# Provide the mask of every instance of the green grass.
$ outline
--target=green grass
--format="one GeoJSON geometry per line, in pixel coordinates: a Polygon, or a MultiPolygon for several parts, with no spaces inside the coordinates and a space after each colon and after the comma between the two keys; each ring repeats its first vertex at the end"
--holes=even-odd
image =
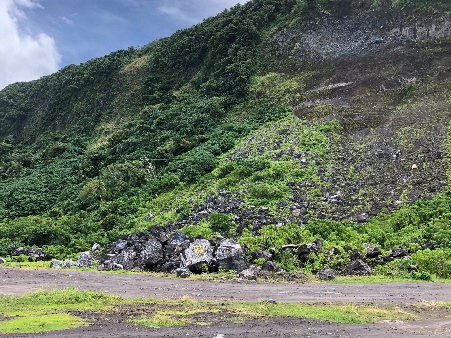
{"type": "Polygon", "coordinates": [[[374,306],[349,304],[337,305],[306,304],[304,303],[276,303],[274,304],[261,302],[257,303],[241,303],[232,305],[238,310],[243,311],[248,315],[259,316],[282,316],[317,319],[340,323],[358,324],[365,323],[374,323],[383,320],[393,319],[410,320],[415,319],[415,316],[400,309],[385,309],[374,306]]]}
{"type": "MultiPolygon", "coordinates": [[[[286,302],[275,303],[257,302],[230,302],[196,301],[186,297],[176,300],[156,300],[152,299],[134,300],[111,296],[97,292],[81,291],[74,289],[67,289],[55,291],[39,291],[19,297],[0,295],[0,315],[7,319],[0,322],[0,333],[32,333],[68,329],[90,324],[70,312],[94,312],[107,313],[112,310],[127,316],[130,322],[154,328],[181,326],[196,322],[193,316],[203,313],[208,314],[217,313],[222,320],[229,320],[236,322],[253,319],[273,317],[288,317],[309,318],[341,323],[357,324],[362,323],[373,323],[385,320],[412,320],[417,318],[415,315],[397,306],[380,306],[360,304],[317,304],[286,302]],[[140,316],[133,315],[136,311],[129,311],[120,307],[124,305],[132,308],[138,305],[140,316]]],[[[443,303],[436,306],[450,307],[450,303],[443,303]]],[[[215,321],[213,315],[210,320],[215,321]]]]}
{"type": "Polygon", "coordinates": [[[23,296],[17,297],[5,295],[0,295],[0,314],[7,316],[27,316],[31,314],[36,315],[44,315],[62,313],[70,311],[104,311],[112,308],[114,305],[126,302],[122,297],[112,296],[99,292],[81,291],[72,288],[68,288],[63,290],[45,291],[34,292],[23,296]]]}
{"type": "Polygon", "coordinates": [[[4,295],[0,295],[0,315],[5,316],[8,320],[0,322],[0,333],[32,333],[67,329],[81,326],[88,325],[83,319],[69,314],[70,311],[80,311],[84,312],[93,311],[107,311],[117,304],[122,304],[128,301],[117,296],[111,296],[98,292],[81,291],[74,289],[64,289],[66,290],[44,291],[40,291],[17,297],[4,295]]]}
{"type": "Polygon", "coordinates": [[[0,322],[0,334],[23,333],[35,333],[49,331],[64,330],[84,326],[89,324],[79,317],[67,314],[51,314],[47,315],[40,315],[23,317],[19,317],[0,322]]]}

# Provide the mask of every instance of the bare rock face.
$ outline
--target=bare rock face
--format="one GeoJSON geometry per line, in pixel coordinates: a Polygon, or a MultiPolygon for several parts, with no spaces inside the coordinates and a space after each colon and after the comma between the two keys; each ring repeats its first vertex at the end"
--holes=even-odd
{"type": "Polygon", "coordinates": [[[249,265],[247,258],[241,245],[230,239],[225,239],[227,240],[222,241],[217,249],[216,254],[216,259],[218,263],[225,271],[234,270],[240,272],[246,269],[249,265]]]}
{"type": "Polygon", "coordinates": [[[181,256],[181,266],[186,268],[193,272],[201,272],[204,265],[208,266],[212,262],[213,258],[213,251],[209,241],[205,239],[196,239],[184,252],[181,256]]]}

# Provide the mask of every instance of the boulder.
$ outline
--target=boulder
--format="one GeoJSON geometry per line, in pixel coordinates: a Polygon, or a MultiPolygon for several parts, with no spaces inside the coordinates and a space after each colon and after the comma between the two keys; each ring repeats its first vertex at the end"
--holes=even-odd
{"type": "Polygon", "coordinates": [[[110,270],[114,270],[114,264],[118,264],[122,266],[122,267],[127,270],[131,270],[136,267],[135,266],[135,260],[137,253],[132,249],[134,248],[128,248],[119,253],[116,257],[112,257],[108,260],[103,263],[107,264],[105,265],[105,269],[110,270]]]}
{"type": "Polygon", "coordinates": [[[262,266],[262,270],[272,272],[280,272],[284,270],[276,263],[272,261],[265,261],[262,266]]]}
{"type": "Polygon", "coordinates": [[[25,255],[27,254],[25,249],[23,247],[19,247],[17,248],[12,252],[11,256],[16,256],[25,255]]]}
{"type": "Polygon", "coordinates": [[[273,259],[273,255],[270,253],[266,251],[258,250],[256,250],[251,253],[251,256],[254,261],[258,259],[264,259],[266,263],[266,261],[272,261],[273,259]]]}
{"type": "Polygon", "coordinates": [[[349,255],[350,260],[352,261],[359,260],[363,260],[364,258],[362,254],[356,249],[354,249],[349,255]]]}
{"type": "Polygon", "coordinates": [[[67,259],[62,263],[61,267],[64,268],[71,268],[75,266],[76,265],[73,261],[72,259],[67,259]]]}
{"type": "Polygon", "coordinates": [[[321,280],[326,281],[334,280],[338,273],[336,270],[330,268],[327,268],[323,269],[318,272],[318,276],[321,280]]]}
{"type": "Polygon", "coordinates": [[[259,267],[255,265],[251,265],[249,268],[244,270],[239,273],[239,276],[244,279],[251,280],[257,280],[257,278],[259,274],[259,267]]]}
{"type": "Polygon", "coordinates": [[[127,241],[123,239],[119,239],[115,244],[115,249],[118,250],[124,250],[127,246],[127,241]]]}
{"type": "Polygon", "coordinates": [[[181,267],[189,269],[192,272],[201,272],[204,264],[208,266],[213,259],[213,251],[211,246],[208,240],[204,239],[197,239],[180,255],[181,261],[181,267]]]}
{"type": "Polygon", "coordinates": [[[359,275],[357,276],[365,275],[369,275],[373,274],[373,270],[363,261],[359,259],[357,259],[349,264],[344,270],[343,273],[345,275],[359,275]]]}
{"type": "Polygon", "coordinates": [[[96,243],[95,242],[91,249],[92,252],[96,252],[100,250],[101,248],[100,244],[96,243]]]}
{"type": "Polygon", "coordinates": [[[190,276],[191,275],[191,271],[189,269],[185,268],[178,268],[174,271],[176,275],[176,276],[182,278],[186,278],[190,276]]]}
{"type": "Polygon", "coordinates": [[[62,262],[60,260],[56,259],[52,259],[50,264],[50,268],[54,268],[56,269],[61,268],[62,264],[62,262]]]}
{"type": "Polygon", "coordinates": [[[365,243],[364,245],[367,250],[367,252],[366,256],[369,258],[374,258],[378,257],[381,253],[381,251],[378,247],[371,244],[365,243]]]}
{"type": "Polygon", "coordinates": [[[170,236],[165,246],[164,247],[164,260],[167,261],[171,260],[175,260],[175,256],[176,257],[178,258],[176,260],[180,261],[180,253],[181,253],[189,247],[190,243],[190,242],[188,237],[182,233],[176,232],[170,236]]]}
{"type": "Polygon", "coordinates": [[[42,248],[38,248],[32,249],[34,248],[30,248],[28,249],[26,254],[35,261],[43,261],[47,260],[47,256],[45,252],[42,248]]]}
{"type": "Polygon", "coordinates": [[[397,249],[393,249],[390,254],[390,257],[393,259],[406,257],[408,255],[408,251],[406,249],[400,248],[395,248],[397,249]]]}
{"type": "Polygon", "coordinates": [[[80,268],[88,268],[92,267],[93,259],[92,253],[90,251],[86,251],[82,253],[81,253],[78,258],[75,265],[80,268]]]}
{"type": "Polygon", "coordinates": [[[5,259],[2,257],[0,257],[0,264],[5,264],[6,263],[6,259],[5,259]]]}
{"type": "Polygon", "coordinates": [[[216,251],[216,260],[220,267],[226,271],[233,270],[240,272],[246,269],[249,265],[247,258],[241,245],[229,239],[224,239],[220,244],[216,251]]]}
{"type": "Polygon", "coordinates": [[[161,242],[155,238],[150,238],[145,244],[143,250],[139,253],[140,260],[147,268],[152,269],[159,265],[163,262],[163,247],[161,242]]]}
{"type": "Polygon", "coordinates": [[[308,256],[311,252],[315,252],[318,253],[322,252],[323,242],[321,239],[316,239],[316,240],[310,243],[304,244],[298,247],[298,255],[301,256],[308,256]]]}

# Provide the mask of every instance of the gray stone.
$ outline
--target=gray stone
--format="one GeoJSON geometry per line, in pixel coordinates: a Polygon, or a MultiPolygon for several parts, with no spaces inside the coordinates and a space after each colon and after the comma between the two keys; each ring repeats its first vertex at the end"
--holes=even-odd
{"type": "Polygon", "coordinates": [[[185,268],[177,268],[175,271],[176,276],[182,278],[186,278],[190,276],[191,275],[191,271],[189,269],[185,268]]]}
{"type": "Polygon", "coordinates": [[[163,259],[163,248],[161,242],[154,238],[150,238],[145,244],[145,248],[140,252],[140,258],[143,264],[148,268],[152,268],[162,263],[163,259]]]}
{"type": "Polygon", "coordinates": [[[101,248],[100,244],[96,243],[92,246],[91,251],[94,252],[99,251],[101,248]]]}
{"type": "Polygon", "coordinates": [[[254,250],[251,255],[253,260],[255,261],[255,260],[263,258],[266,261],[272,261],[273,259],[273,255],[270,253],[266,251],[258,250],[254,250]]]}
{"type": "Polygon", "coordinates": [[[229,239],[224,239],[220,244],[216,252],[216,259],[220,267],[226,271],[233,270],[240,272],[246,269],[249,265],[247,258],[241,245],[229,239]]]}
{"type": "Polygon", "coordinates": [[[213,260],[212,249],[210,244],[208,240],[204,239],[196,239],[184,252],[181,256],[181,266],[188,269],[193,272],[198,272],[202,271],[203,265],[208,265],[213,260]]]}
{"type": "Polygon", "coordinates": [[[259,274],[259,270],[258,266],[254,265],[251,265],[249,268],[244,270],[239,273],[239,276],[244,279],[251,280],[257,280],[258,274],[259,274]]]}
{"type": "Polygon", "coordinates": [[[397,249],[393,249],[390,254],[390,257],[394,259],[397,258],[402,258],[408,255],[408,251],[405,249],[399,248],[395,248],[397,249]]]}
{"type": "Polygon", "coordinates": [[[75,265],[80,268],[88,268],[92,267],[93,259],[92,253],[89,251],[87,251],[80,254],[75,265]]]}
{"type": "Polygon", "coordinates": [[[318,275],[320,279],[325,281],[334,280],[338,273],[336,270],[330,268],[326,268],[321,270],[318,272],[318,275]]]}
{"type": "Polygon", "coordinates": [[[263,270],[271,272],[280,272],[284,270],[276,263],[272,261],[265,261],[262,266],[262,270],[263,270]]]}
{"type": "Polygon", "coordinates": [[[126,248],[127,246],[127,241],[123,240],[124,239],[119,239],[116,243],[115,248],[116,246],[116,250],[122,250],[126,248]]]}
{"type": "Polygon", "coordinates": [[[378,257],[381,253],[381,251],[378,247],[371,244],[365,243],[364,245],[367,250],[367,252],[366,256],[369,258],[374,258],[378,257]]]}
{"type": "Polygon", "coordinates": [[[5,259],[1,257],[0,258],[0,264],[5,264],[6,263],[6,259],[5,259]]]}
{"type": "Polygon", "coordinates": [[[108,270],[113,270],[113,264],[116,263],[121,265],[124,269],[129,270],[133,269],[135,266],[135,260],[137,253],[133,249],[129,248],[127,250],[123,250],[119,255],[118,254],[115,260],[113,257],[110,261],[110,264],[106,266],[107,271],[108,270]]]}
{"type": "Polygon", "coordinates": [[[302,256],[310,254],[312,252],[321,253],[322,251],[323,241],[320,239],[316,239],[316,240],[310,243],[304,244],[298,247],[298,255],[302,256]]]}
{"type": "Polygon", "coordinates": [[[365,275],[369,275],[373,274],[373,270],[363,261],[359,259],[358,259],[349,264],[344,270],[343,273],[345,275],[360,275],[358,276],[365,275]]]}
{"type": "Polygon", "coordinates": [[[50,268],[56,268],[54,269],[61,268],[62,262],[60,260],[56,259],[52,259],[50,264],[50,268]]]}
{"type": "Polygon", "coordinates": [[[363,260],[364,257],[363,256],[357,249],[353,249],[349,255],[350,260],[353,261],[358,260],[360,260],[358,259],[363,260]]]}
{"type": "Polygon", "coordinates": [[[66,259],[62,264],[61,268],[71,268],[75,266],[76,265],[73,261],[72,259],[66,259]]]}

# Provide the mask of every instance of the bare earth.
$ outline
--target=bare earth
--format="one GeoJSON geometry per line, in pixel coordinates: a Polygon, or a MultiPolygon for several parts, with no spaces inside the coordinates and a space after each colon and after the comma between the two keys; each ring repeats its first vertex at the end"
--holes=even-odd
{"type": "MultiPolygon", "coordinates": [[[[84,290],[100,291],[129,298],[146,298],[175,299],[185,296],[195,299],[206,299],[220,301],[254,301],[271,299],[280,302],[339,303],[356,303],[398,305],[403,308],[423,302],[447,301],[451,303],[451,283],[391,283],[369,284],[298,284],[254,283],[241,281],[194,281],[160,278],[139,274],[110,274],[70,270],[33,270],[9,268],[0,268],[0,294],[19,295],[41,289],[60,289],[68,287],[75,287],[84,290]]],[[[181,327],[153,329],[131,324],[126,322],[127,314],[135,310],[125,308],[109,315],[99,314],[89,314],[88,318],[93,324],[87,327],[50,333],[21,335],[0,335],[4,337],[97,337],[209,337],[214,338],[247,337],[380,337],[388,338],[403,337],[451,337],[451,311],[438,312],[431,307],[423,309],[422,317],[429,320],[411,321],[395,321],[373,324],[339,324],[310,319],[282,318],[253,319],[237,323],[216,314],[199,314],[198,322],[211,322],[211,325],[200,325],[192,324],[181,327]]]]}

